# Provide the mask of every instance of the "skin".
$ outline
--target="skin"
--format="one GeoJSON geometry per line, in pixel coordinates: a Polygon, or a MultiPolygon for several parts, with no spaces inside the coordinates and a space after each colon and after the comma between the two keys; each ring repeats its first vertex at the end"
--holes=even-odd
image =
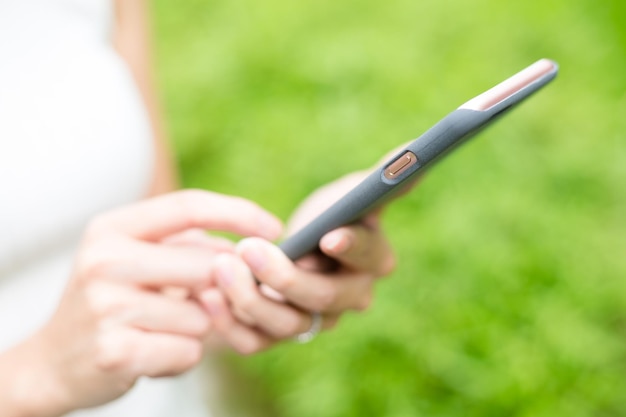
{"type": "MultiPolygon", "coordinates": [[[[196,366],[201,359],[209,337],[244,354],[252,354],[307,330],[311,325],[311,311],[321,312],[325,329],[333,327],[342,313],[369,307],[376,278],[391,273],[394,263],[392,252],[379,227],[379,213],[372,214],[357,225],[340,228],[325,235],[319,244],[323,255],[310,256],[293,264],[272,242],[284,233],[280,221],[254,203],[241,199],[198,190],[186,190],[155,197],[100,215],[87,227],[75,258],[74,269],[58,308],[48,323],[28,339],[0,355],[0,402],[5,416],[59,416],[74,410],[103,404],[123,396],[141,376],[160,377],[178,375],[196,366]],[[250,237],[236,244],[206,235],[207,230],[219,230],[250,237]],[[263,284],[256,286],[253,275],[263,284]]],[[[156,166],[150,197],[173,190],[176,184],[173,164],[164,141],[157,103],[153,92],[145,1],[119,1],[116,5],[118,23],[114,39],[117,50],[128,63],[146,104],[155,134],[156,166]]],[[[359,172],[318,190],[294,213],[289,229],[298,228],[364,176],[359,172]]]]}
{"type": "MultiPolygon", "coordinates": [[[[362,311],[370,307],[377,278],[390,274],[396,265],[390,246],[379,228],[379,213],[375,213],[362,220],[360,224],[339,228],[325,235],[320,243],[321,254],[310,255],[293,264],[278,247],[262,239],[252,238],[242,240],[237,245],[234,253],[221,253],[216,258],[213,276],[218,288],[210,288],[202,292],[200,299],[211,316],[214,329],[229,345],[242,354],[251,354],[267,348],[280,341],[308,330],[312,325],[311,311],[322,313],[324,330],[334,327],[342,314],[349,310],[362,311]],[[263,283],[258,287],[253,277],[263,283]]],[[[319,190],[303,203],[293,216],[290,229],[295,230],[319,213],[363,178],[364,173],[356,173],[339,180],[319,190]]]]}
{"type": "Polygon", "coordinates": [[[154,138],[155,160],[155,169],[148,196],[153,196],[172,191],[178,188],[178,181],[175,166],[166,137],[160,102],[156,93],[153,69],[151,34],[148,0],[115,0],[115,29],[112,36],[112,43],[119,55],[123,58],[131,72],[144,102],[150,122],[154,138]]]}
{"type": "MultiPolygon", "coordinates": [[[[392,271],[395,263],[391,249],[379,227],[379,212],[364,219],[361,225],[337,230],[322,239],[320,247],[323,253],[338,260],[330,269],[327,260],[318,258],[299,260],[300,271],[325,273],[326,280],[321,279],[310,282],[321,282],[319,291],[327,291],[328,307],[324,308],[323,302],[308,306],[306,299],[302,304],[288,297],[274,297],[301,308],[291,308],[285,305],[265,305],[265,299],[250,282],[251,270],[245,271],[241,263],[245,256],[238,260],[225,255],[221,263],[226,263],[222,270],[238,277],[235,286],[227,291],[208,291],[200,297],[206,309],[212,317],[215,324],[211,342],[219,346],[226,344],[241,353],[248,354],[260,351],[283,339],[288,338],[309,329],[311,322],[310,310],[324,312],[324,329],[335,326],[341,311],[348,309],[363,310],[370,305],[372,288],[376,277],[387,275],[392,271]],[[261,305],[285,313],[282,327],[277,320],[252,320],[242,313],[242,303],[252,309],[259,310],[266,318],[268,313],[261,305]],[[267,329],[257,323],[264,323],[273,328],[267,329]],[[230,312],[231,308],[239,314],[234,315],[230,312]],[[338,281],[338,277],[346,278],[338,281]]],[[[147,0],[130,1],[116,0],[117,28],[114,38],[116,49],[129,65],[146,104],[154,131],[157,165],[150,195],[157,194],[173,190],[177,182],[174,167],[165,138],[159,104],[155,93],[147,0]]],[[[317,191],[297,209],[289,223],[289,229],[294,230],[303,225],[364,178],[367,173],[361,172],[349,175],[317,191]]],[[[319,288],[308,288],[306,279],[296,277],[298,269],[294,269],[292,264],[290,278],[297,280],[295,291],[305,295],[319,288]]],[[[202,232],[186,236],[193,243],[210,247],[215,241],[202,232]]],[[[260,245],[261,257],[270,254],[275,255],[271,259],[279,265],[290,265],[276,248],[263,253],[263,242],[255,242],[260,245]]],[[[237,250],[240,255],[255,253],[255,244],[242,242],[237,250]]],[[[268,281],[261,289],[266,294],[275,294],[268,281]]],[[[187,243],[185,239],[179,239],[180,244],[187,243]]]]}
{"type": "Polygon", "coordinates": [[[244,236],[257,236],[272,240],[281,234],[282,228],[280,221],[253,203],[242,199],[201,191],[187,190],[161,196],[104,214],[93,220],[87,229],[76,256],[73,272],[57,310],[49,322],[32,337],[0,356],[0,401],[3,405],[3,411],[16,416],[59,416],[73,410],[107,403],[128,391],[141,376],[160,377],[177,375],[194,367],[201,360],[205,339],[211,328],[210,319],[199,303],[174,289],[184,289],[187,294],[195,294],[212,285],[211,276],[219,246],[214,244],[211,251],[206,246],[163,243],[164,239],[177,239],[180,233],[195,228],[226,231],[244,236]]]}

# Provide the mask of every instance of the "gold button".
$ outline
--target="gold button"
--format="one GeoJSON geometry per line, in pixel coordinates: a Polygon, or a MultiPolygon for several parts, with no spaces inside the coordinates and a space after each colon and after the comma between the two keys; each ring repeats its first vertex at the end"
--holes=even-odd
{"type": "Polygon", "coordinates": [[[415,164],[417,162],[417,158],[415,154],[410,151],[408,151],[391,164],[384,170],[384,174],[385,178],[390,179],[395,179],[399,175],[415,164]]]}

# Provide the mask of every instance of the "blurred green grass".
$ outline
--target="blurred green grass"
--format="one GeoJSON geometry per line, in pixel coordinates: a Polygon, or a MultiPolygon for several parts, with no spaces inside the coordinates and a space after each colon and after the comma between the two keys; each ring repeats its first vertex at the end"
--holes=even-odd
{"type": "Polygon", "coordinates": [[[378,285],[375,303],[369,312],[345,317],[338,328],[306,346],[285,345],[256,357],[238,360],[236,365],[255,379],[283,416],[316,417],[377,415],[394,416],[626,416],[626,19],[626,7],[622,1],[503,1],[317,0],[233,0],[157,0],[155,8],[159,78],[184,185],[252,198],[284,219],[311,190],[348,172],[373,165],[384,152],[416,136],[461,103],[543,56],[560,63],[562,72],[552,85],[434,169],[417,190],[389,209],[384,223],[401,261],[394,276],[378,285]]]}

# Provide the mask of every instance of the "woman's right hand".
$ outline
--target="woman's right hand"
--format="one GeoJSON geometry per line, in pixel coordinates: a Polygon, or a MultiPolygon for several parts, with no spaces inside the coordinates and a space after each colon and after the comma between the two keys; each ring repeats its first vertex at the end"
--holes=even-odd
{"type": "Polygon", "coordinates": [[[141,376],[156,377],[177,375],[195,366],[202,357],[203,340],[211,328],[209,318],[193,297],[184,296],[214,285],[210,280],[213,258],[205,246],[160,244],[165,240],[183,231],[195,228],[226,231],[245,236],[258,236],[273,240],[281,234],[282,227],[279,220],[256,205],[243,199],[199,191],[183,191],[148,200],[104,214],[94,220],[87,229],[75,260],[74,271],[56,312],[48,323],[30,339],[0,357],[0,368],[10,367],[15,373],[3,369],[1,379],[8,377],[15,398],[25,400],[33,415],[48,416],[60,415],[75,409],[103,404],[125,394],[141,376]]]}

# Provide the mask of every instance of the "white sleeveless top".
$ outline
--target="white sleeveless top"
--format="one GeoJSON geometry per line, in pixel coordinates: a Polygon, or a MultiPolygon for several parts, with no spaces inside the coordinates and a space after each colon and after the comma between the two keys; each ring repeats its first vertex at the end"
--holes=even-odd
{"type": "MultiPolygon", "coordinates": [[[[128,70],[112,48],[109,40],[112,12],[111,0],[0,0],[0,352],[24,339],[45,323],[55,309],[70,272],[73,253],[83,228],[92,216],[107,209],[134,201],[145,195],[153,170],[153,145],[146,113],[128,70]]],[[[197,375],[188,374],[178,378],[143,380],[127,395],[107,406],[70,414],[76,416],[188,417],[205,416],[197,375]]]]}

